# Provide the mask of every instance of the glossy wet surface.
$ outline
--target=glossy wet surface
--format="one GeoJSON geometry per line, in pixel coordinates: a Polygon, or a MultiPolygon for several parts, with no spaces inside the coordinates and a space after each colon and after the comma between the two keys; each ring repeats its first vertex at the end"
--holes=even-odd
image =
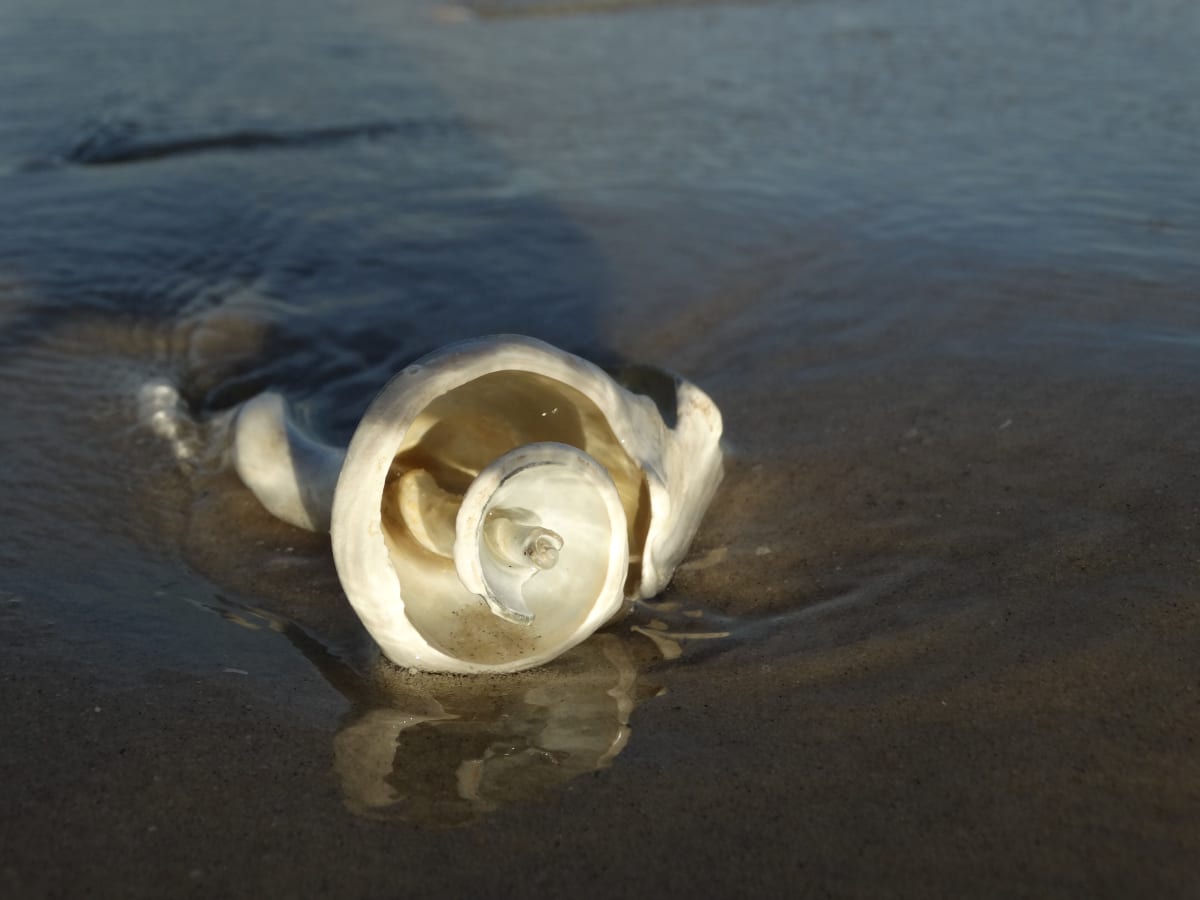
{"type": "Polygon", "coordinates": [[[23,0],[0,9],[0,491],[0,671],[6,735],[0,746],[0,885],[6,895],[343,894],[687,894],[707,890],[867,894],[1189,894],[1200,849],[1200,549],[1200,435],[1194,403],[1200,375],[1200,13],[1193,3],[819,3],[685,6],[592,13],[532,3],[456,7],[384,2],[209,4],[182,12],[139,0],[103,5],[23,0]],[[381,664],[339,591],[327,542],[272,521],[220,462],[221,413],[267,386],[284,391],[316,432],[343,441],[378,386],[416,355],[463,336],[504,331],[530,333],[605,364],[648,362],[685,372],[722,406],[730,452],[725,485],[669,593],[553,667],[506,680],[436,679],[381,664]]]}

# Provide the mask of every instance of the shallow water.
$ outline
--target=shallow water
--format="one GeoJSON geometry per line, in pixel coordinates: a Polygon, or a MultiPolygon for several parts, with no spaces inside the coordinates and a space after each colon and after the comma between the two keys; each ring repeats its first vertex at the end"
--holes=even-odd
{"type": "MultiPolygon", "coordinates": [[[[571,835],[546,858],[547,882],[589,892],[580,862],[597,835],[636,844],[617,871],[665,892],[796,883],[841,893],[930,886],[935,894],[1151,888],[1179,894],[1200,850],[1200,7],[1188,2],[810,2],[636,8],[602,13],[526,3],[8,3],[0,10],[0,395],[4,635],[9,718],[55,734],[78,714],[33,687],[87,672],[78,708],[92,692],[181,701],[200,737],[209,774],[182,775],[180,792],[233,841],[272,807],[342,832],[343,810],[414,827],[459,825],[469,837],[508,847],[501,872],[528,866],[559,824],[571,835]],[[723,407],[730,455],[723,487],[687,562],[659,606],[647,606],[557,666],[504,681],[437,680],[382,665],[337,586],[327,542],[272,521],[218,461],[220,413],[267,387],[284,391],[313,430],[344,441],[375,391],[413,357],[462,336],[529,333],[609,365],[650,361],[686,373],[723,407]],[[258,782],[237,753],[225,757],[217,691],[276,716],[298,762],[258,782]],[[174,445],[148,427],[147,384],[182,396],[174,445]],[[235,812],[207,805],[213,782],[256,786],[238,795],[235,812]],[[730,844],[744,854],[734,866],[714,862],[730,844]]],[[[87,871],[87,859],[138,859],[145,845],[135,827],[123,857],[89,811],[63,799],[1,817],[14,859],[35,860],[26,836],[66,820],[79,849],[49,877],[18,861],[4,875],[25,894],[87,871]]],[[[305,872],[363,883],[398,838],[354,831],[362,848],[353,873],[305,837],[270,846],[306,892],[305,872]]],[[[15,737],[2,758],[39,796],[76,797],[82,749],[39,764],[15,737]]],[[[430,891],[484,876],[465,861],[460,881],[436,881],[441,850],[455,839],[403,832],[430,891]]],[[[188,879],[191,863],[160,855],[133,882],[147,892],[188,879]]],[[[127,791],[110,800],[118,822],[139,822],[142,801],[127,791]]],[[[153,739],[174,772],[201,752],[153,739]]],[[[232,862],[219,888],[250,890],[232,862]]],[[[227,852],[222,837],[204,837],[199,854],[227,852]]]]}

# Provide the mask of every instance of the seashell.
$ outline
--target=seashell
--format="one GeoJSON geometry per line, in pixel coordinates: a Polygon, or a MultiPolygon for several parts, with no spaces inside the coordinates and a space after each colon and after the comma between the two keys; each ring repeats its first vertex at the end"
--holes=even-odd
{"type": "Polygon", "coordinates": [[[620,385],[599,367],[530,337],[499,336],[452,344],[405,368],[373,400],[344,452],[307,437],[289,418],[283,397],[268,392],[245,403],[234,420],[232,458],[240,477],[272,514],[300,528],[330,531],[336,568],[348,600],[386,656],[401,666],[439,672],[512,672],[543,664],[576,645],[638,600],[661,592],[680,563],[721,478],[721,417],[713,401],[692,383],[659,374],[649,380],[659,402],[620,385]]]}

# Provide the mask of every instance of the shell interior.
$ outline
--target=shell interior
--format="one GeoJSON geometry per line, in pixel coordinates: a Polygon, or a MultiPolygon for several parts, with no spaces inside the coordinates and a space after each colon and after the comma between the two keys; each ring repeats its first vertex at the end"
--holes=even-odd
{"type": "Polygon", "coordinates": [[[612,543],[613,522],[597,495],[556,466],[537,466],[508,476],[488,499],[479,558],[489,591],[512,601],[498,610],[462,584],[454,563],[455,520],[465,495],[479,474],[499,458],[529,444],[552,442],[576,447],[605,469],[619,498],[630,559],[635,567],[649,519],[648,490],[641,470],[625,451],[596,404],[575,388],[538,374],[507,369],[474,379],[438,397],[412,422],[393,460],[382,500],[382,527],[409,621],[430,645],[451,656],[476,663],[499,664],[534,656],[569,642],[589,615],[612,562],[602,549],[612,543]]]}

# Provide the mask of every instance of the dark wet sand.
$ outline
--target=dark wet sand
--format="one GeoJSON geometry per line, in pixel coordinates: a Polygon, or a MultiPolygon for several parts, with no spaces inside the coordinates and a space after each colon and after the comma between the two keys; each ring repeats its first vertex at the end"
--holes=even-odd
{"type": "Polygon", "coordinates": [[[579,780],[549,803],[501,810],[476,827],[450,831],[378,824],[346,814],[330,771],[328,732],[263,699],[253,681],[199,680],[164,673],[129,691],[82,665],[4,657],[5,719],[24,723],[4,740],[6,896],[296,895],[385,896],[691,894],[695,892],[862,895],[1190,895],[1196,856],[1196,692],[1179,689],[1190,677],[1195,616],[1109,607],[1092,615],[1122,620],[1121,636],[1068,652],[1004,630],[956,661],[926,637],[914,638],[905,664],[885,666],[861,647],[828,654],[813,664],[772,663],[769,672],[719,672],[672,681],[671,694],[638,713],[636,738],[616,767],[579,780]],[[1024,653],[1051,658],[1038,664],[1014,664],[1024,653]]]}
{"type": "Polygon", "coordinates": [[[99,16],[64,3],[61,16],[17,6],[0,60],[12,89],[0,101],[0,603],[0,897],[937,896],[1197,897],[1200,880],[1200,306],[1200,206],[1192,180],[1197,143],[1195,7],[1170,0],[1049,12],[1039,3],[935,4],[936,16],[902,3],[735,5],[574,17],[522,16],[450,27],[454,15],[366,0],[303,17],[236,3],[190,20],[150,14],[135,0],[99,16]],[[326,541],[273,522],[210,454],[220,411],[267,385],[285,390],[317,428],[343,439],[378,384],[418,352],[469,333],[527,331],[604,361],[645,361],[685,372],[722,406],[730,449],[725,484],[669,592],[554,666],[506,680],[437,679],[380,664],[338,588],[326,541]],[[145,383],[177,385],[189,407],[178,440],[199,454],[182,465],[148,428],[137,398],[145,383]]]}
{"type": "Polygon", "coordinates": [[[119,662],[105,646],[71,645],[15,608],[5,620],[2,699],[7,730],[1,757],[6,798],[0,828],[6,896],[319,895],[355,896],[792,894],[942,896],[1190,896],[1198,855],[1200,695],[1197,683],[1194,520],[1198,481],[1186,468],[1188,393],[1156,381],[1123,386],[964,369],[951,385],[938,372],[895,386],[808,385],[805,415],[839,437],[796,431],[787,457],[777,453],[782,406],[735,409],[730,422],[745,438],[697,554],[728,541],[735,551],[720,565],[681,574],[668,598],[743,616],[742,639],[648,671],[667,691],[637,707],[630,743],[611,766],[456,830],[350,816],[331,765],[330,732],[346,709],[336,692],[276,642],[256,654],[226,646],[230,666],[254,658],[259,672],[195,675],[123,647],[119,662]],[[1087,413],[1101,406],[1122,426],[1089,433],[1087,413]],[[897,543],[912,562],[908,569],[876,561],[897,543]],[[1004,418],[970,399],[991,391],[1004,418]]]}

